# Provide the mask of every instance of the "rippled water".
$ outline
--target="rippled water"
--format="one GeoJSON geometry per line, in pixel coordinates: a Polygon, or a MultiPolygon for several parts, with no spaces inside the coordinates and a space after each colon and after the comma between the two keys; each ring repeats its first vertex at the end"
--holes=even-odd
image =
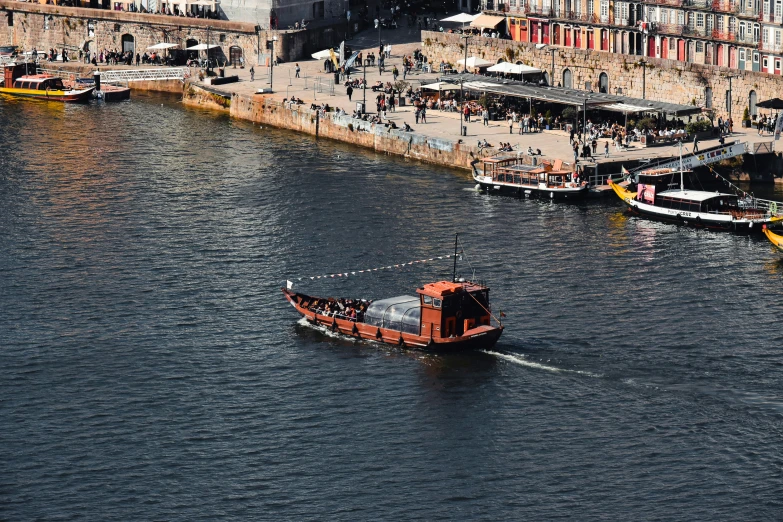
{"type": "MultiPolygon", "coordinates": [[[[130,104],[75,106],[0,99],[0,519],[146,520],[151,519],[389,520],[440,519],[779,520],[783,511],[782,478],[783,362],[779,325],[783,263],[764,240],[682,229],[628,218],[615,202],[562,205],[487,196],[472,191],[468,175],[182,108],[173,99],[136,95],[130,104]],[[491,286],[494,306],[507,314],[505,335],[490,352],[437,357],[327,335],[301,324],[278,290],[286,279],[375,267],[448,253],[459,230],[473,265],[491,286]]],[[[312,293],[375,298],[410,292],[418,284],[450,276],[451,264],[443,262],[352,278],[301,282],[312,293]]]]}

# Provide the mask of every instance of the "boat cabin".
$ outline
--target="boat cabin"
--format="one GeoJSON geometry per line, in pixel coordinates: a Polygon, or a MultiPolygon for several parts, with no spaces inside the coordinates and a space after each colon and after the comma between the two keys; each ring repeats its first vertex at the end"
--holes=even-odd
{"type": "Polygon", "coordinates": [[[487,163],[485,159],[485,176],[492,176],[493,181],[540,187],[553,188],[561,188],[572,187],[575,182],[574,172],[563,168],[563,160],[557,160],[553,163],[545,161],[538,165],[528,165],[517,162],[510,163],[506,160],[492,163],[489,172],[486,168],[487,163]]]}
{"type": "Polygon", "coordinates": [[[54,77],[47,75],[30,75],[28,76],[22,76],[14,81],[13,87],[19,89],[23,89],[45,91],[59,91],[66,90],[61,78],[54,77]]]}
{"type": "Polygon", "coordinates": [[[421,336],[446,338],[463,335],[466,331],[481,325],[490,325],[489,289],[485,286],[470,282],[458,282],[442,281],[425,285],[417,289],[420,298],[421,314],[421,336]]]}
{"type": "Polygon", "coordinates": [[[663,208],[693,212],[724,214],[740,212],[742,210],[739,199],[736,195],[698,191],[686,191],[674,190],[672,191],[665,191],[655,195],[654,205],[663,208]]]}

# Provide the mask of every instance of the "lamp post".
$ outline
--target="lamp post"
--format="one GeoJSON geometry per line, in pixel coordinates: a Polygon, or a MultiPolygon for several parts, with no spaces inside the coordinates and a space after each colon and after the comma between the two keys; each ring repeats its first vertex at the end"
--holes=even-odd
{"type": "Polygon", "coordinates": [[[207,30],[207,76],[209,76],[209,73],[211,69],[210,56],[210,28],[208,25],[207,30]]]}
{"type": "Polygon", "coordinates": [[[726,106],[727,104],[728,118],[731,119],[732,117],[732,80],[740,76],[736,75],[726,75],[729,81],[729,89],[727,95],[726,106]]]}
{"type": "MultiPolygon", "coordinates": [[[[376,18],[377,19],[374,19],[375,26],[378,30],[379,46],[379,52],[380,54],[380,49],[382,49],[381,30],[381,23],[380,19],[376,18]]],[[[382,55],[379,55],[378,60],[379,76],[382,72],[381,65],[381,61],[382,55]]]]}
{"type": "MultiPolygon", "coordinates": [[[[465,34],[461,36],[465,41],[465,56],[463,64],[463,69],[462,74],[460,80],[460,103],[464,102],[463,83],[464,79],[463,75],[467,73],[467,57],[468,43],[470,35],[465,34]]],[[[466,135],[466,128],[463,122],[463,114],[461,109],[459,114],[458,119],[460,123],[460,136],[466,135]]]]}
{"type": "Polygon", "coordinates": [[[366,73],[367,57],[362,56],[363,68],[363,97],[362,110],[362,114],[364,114],[366,110],[366,73]]]}
{"type": "Polygon", "coordinates": [[[270,92],[273,92],[273,75],[275,59],[275,43],[279,38],[275,35],[272,39],[272,55],[270,65],[270,92]]]}
{"type": "Polygon", "coordinates": [[[551,54],[551,69],[550,86],[554,86],[554,80],[555,64],[554,60],[556,59],[554,57],[556,49],[552,47],[550,47],[549,51],[551,54]]]}
{"type": "Polygon", "coordinates": [[[464,74],[468,73],[467,68],[467,61],[468,45],[468,41],[470,37],[470,35],[466,34],[460,37],[465,40],[465,52],[464,56],[463,69],[462,73],[464,74]]]}

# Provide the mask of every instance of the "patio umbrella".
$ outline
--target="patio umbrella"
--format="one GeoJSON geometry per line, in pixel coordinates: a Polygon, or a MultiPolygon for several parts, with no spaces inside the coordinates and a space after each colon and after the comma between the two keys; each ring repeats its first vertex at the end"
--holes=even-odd
{"type": "Polygon", "coordinates": [[[312,58],[318,60],[323,60],[327,58],[330,58],[331,54],[331,49],[326,49],[312,54],[311,55],[312,58]]]}
{"type": "Polygon", "coordinates": [[[147,47],[148,50],[163,50],[178,47],[178,44],[170,43],[160,43],[147,47]]]}
{"type": "Polygon", "coordinates": [[[458,60],[457,63],[458,65],[462,65],[468,68],[484,67],[493,65],[493,63],[476,56],[472,56],[467,58],[467,63],[465,64],[466,61],[463,59],[458,60]]]}
{"type": "Polygon", "coordinates": [[[760,108],[773,109],[783,109],[783,99],[779,98],[773,98],[756,104],[756,107],[760,108]]]}
{"type": "Polygon", "coordinates": [[[422,89],[435,90],[441,91],[441,90],[445,91],[450,90],[459,90],[459,86],[451,83],[445,82],[437,82],[421,86],[422,89]]]}
{"type": "Polygon", "coordinates": [[[197,45],[186,48],[186,50],[191,51],[200,51],[207,50],[218,47],[218,45],[197,44],[197,45]]]}

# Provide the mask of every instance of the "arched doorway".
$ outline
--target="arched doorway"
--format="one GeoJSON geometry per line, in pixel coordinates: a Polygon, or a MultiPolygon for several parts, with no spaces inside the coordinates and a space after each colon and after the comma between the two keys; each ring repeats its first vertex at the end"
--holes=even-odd
{"type": "Polygon", "coordinates": [[[563,84],[562,84],[564,88],[572,89],[573,87],[573,79],[572,72],[568,69],[567,69],[563,71],[563,84]]]}
{"type": "Polygon", "coordinates": [[[241,47],[237,46],[231,46],[229,50],[229,60],[231,65],[236,66],[243,65],[242,63],[243,51],[241,47]]]}
{"type": "Polygon", "coordinates": [[[710,87],[706,87],[705,92],[705,106],[708,110],[712,108],[712,104],[713,92],[711,88],[710,87]]]}
{"type": "Polygon", "coordinates": [[[602,93],[608,93],[609,91],[609,83],[608,76],[606,73],[602,72],[599,76],[599,92],[602,93]]]}
{"type": "Polygon", "coordinates": [[[122,46],[122,52],[124,53],[130,51],[131,53],[135,53],[135,40],[133,36],[129,34],[123,34],[121,38],[122,46]]]}
{"type": "Polygon", "coordinates": [[[756,104],[757,102],[757,95],[755,90],[751,90],[749,94],[749,100],[748,104],[750,116],[753,117],[758,115],[756,104]]]}
{"type": "MultiPolygon", "coordinates": [[[[198,41],[194,39],[188,39],[187,38],[185,47],[186,49],[198,45],[198,41]]],[[[187,51],[187,55],[188,59],[198,59],[199,53],[198,51],[187,51]]]]}

